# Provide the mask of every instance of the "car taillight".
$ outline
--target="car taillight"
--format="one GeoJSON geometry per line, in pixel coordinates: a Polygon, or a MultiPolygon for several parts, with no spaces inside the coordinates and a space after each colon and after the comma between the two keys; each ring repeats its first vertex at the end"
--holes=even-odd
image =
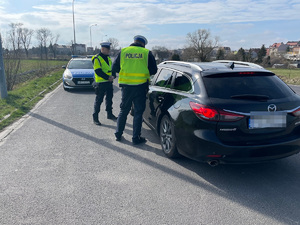
{"type": "Polygon", "coordinates": [[[300,108],[292,112],[293,115],[297,117],[300,117],[300,108]]]}
{"type": "Polygon", "coordinates": [[[252,72],[239,72],[240,75],[254,75],[256,73],[252,72]]]}
{"type": "Polygon", "coordinates": [[[190,102],[190,106],[197,116],[203,119],[215,121],[218,121],[219,119],[219,115],[218,111],[210,107],[200,104],[194,102],[190,102]]]}
{"type": "Polygon", "coordinates": [[[225,121],[223,122],[237,121],[245,117],[242,115],[237,114],[223,111],[224,110],[219,110],[205,105],[193,102],[190,102],[190,106],[195,113],[198,117],[206,120],[215,121],[225,121]]]}
{"type": "Polygon", "coordinates": [[[219,111],[220,115],[220,117],[219,121],[237,121],[243,118],[244,118],[244,116],[239,114],[232,113],[223,111],[219,111]]]}

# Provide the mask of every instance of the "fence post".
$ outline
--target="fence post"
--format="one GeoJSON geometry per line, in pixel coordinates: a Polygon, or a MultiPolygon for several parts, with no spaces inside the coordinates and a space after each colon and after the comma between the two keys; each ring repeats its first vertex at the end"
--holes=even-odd
{"type": "Polygon", "coordinates": [[[2,42],[1,33],[0,35],[0,95],[1,99],[7,98],[8,94],[7,95],[7,90],[5,74],[4,64],[2,50],[2,42]]]}

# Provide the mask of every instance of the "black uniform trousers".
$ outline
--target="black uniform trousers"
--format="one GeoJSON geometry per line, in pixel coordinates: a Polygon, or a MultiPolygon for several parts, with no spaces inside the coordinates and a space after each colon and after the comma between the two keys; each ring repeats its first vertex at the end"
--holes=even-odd
{"type": "Polygon", "coordinates": [[[113,101],[112,103],[113,93],[113,83],[111,82],[100,82],[102,83],[97,83],[95,87],[95,93],[96,95],[94,105],[94,111],[93,116],[94,118],[98,118],[98,115],[100,111],[100,108],[104,98],[105,95],[106,97],[106,110],[108,114],[111,113],[112,113],[112,107],[113,101]]]}
{"type": "Polygon", "coordinates": [[[131,138],[135,139],[138,138],[141,134],[141,129],[142,125],[143,117],[142,118],[145,109],[146,103],[146,95],[148,91],[148,83],[143,83],[145,84],[134,86],[136,85],[124,85],[122,88],[122,97],[120,107],[120,111],[117,122],[116,136],[120,136],[122,135],[125,128],[127,117],[131,109],[133,102],[134,108],[133,131],[133,137],[131,138]]]}

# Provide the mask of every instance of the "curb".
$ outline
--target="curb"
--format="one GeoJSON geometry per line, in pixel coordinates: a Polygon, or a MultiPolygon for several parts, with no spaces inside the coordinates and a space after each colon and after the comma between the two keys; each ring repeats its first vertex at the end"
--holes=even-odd
{"type": "MultiPolygon", "coordinates": [[[[13,123],[5,128],[0,132],[0,146],[6,139],[9,135],[20,127],[26,119],[28,119],[32,113],[34,111],[37,109],[51,97],[62,85],[62,83],[56,87],[54,90],[46,94],[45,97],[38,102],[37,103],[29,112],[13,123]]],[[[29,102],[36,98],[36,97],[40,95],[46,91],[46,89],[45,89],[32,99],[29,102]]],[[[57,81],[50,86],[48,87],[51,87],[61,81],[61,79],[57,81]]]]}

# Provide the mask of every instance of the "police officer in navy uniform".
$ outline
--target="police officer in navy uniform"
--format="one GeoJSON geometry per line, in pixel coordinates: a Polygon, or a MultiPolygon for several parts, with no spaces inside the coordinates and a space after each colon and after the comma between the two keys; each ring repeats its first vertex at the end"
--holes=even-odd
{"type": "Polygon", "coordinates": [[[133,103],[134,107],[133,130],[132,143],[137,144],[145,143],[146,139],[141,136],[141,129],[143,120],[142,116],[145,109],[146,101],[146,96],[149,86],[150,75],[154,75],[157,71],[157,67],[155,59],[151,51],[150,51],[144,47],[148,42],[144,36],[138,35],[134,37],[134,42],[128,47],[123,48],[114,62],[112,68],[113,74],[119,73],[118,83],[122,90],[122,97],[120,107],[120,111],[117,122],[117,127],[115,133],[116,140],[121,142],[126,123],[127,117],[133,103]]]}
{"type": "Polygon", "coordinates": [[[101,125],[98,117],[100,110],[101,105],[103,101],[104,96],[106,95],[106,103],[107,119],[117,120],[117,117],[113,115],[112,111],[112,107],[113,101],[112,103],[113,93],[113,81],[116,76],[112,76],[112,62],[109,56],[111,43],[107,42],[100,43],[101,47],[100,53],[92,57],[93,64],[95,73],[94,74],[95,84],[94,82],[95,93],[96,95],[94,104],[93,121],[95,125],[101,125]]]}

